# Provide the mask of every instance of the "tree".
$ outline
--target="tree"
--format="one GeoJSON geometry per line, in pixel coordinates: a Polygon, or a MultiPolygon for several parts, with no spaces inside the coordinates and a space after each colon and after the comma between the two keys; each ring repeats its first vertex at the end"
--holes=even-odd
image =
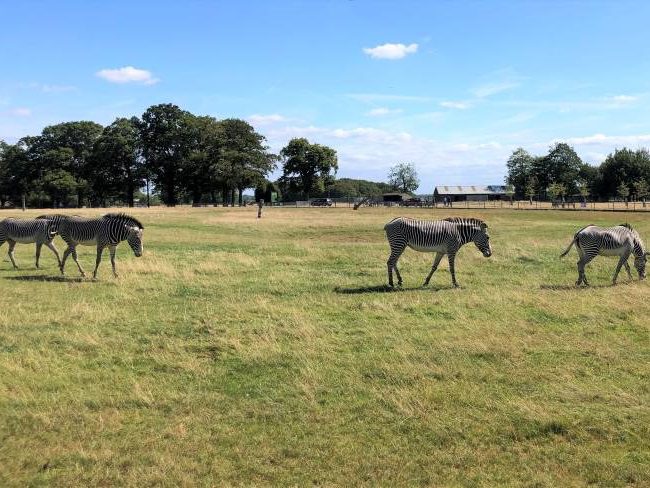
{"type": "Polygon", "coordinates": [[[627,200],[630,192],[628,186],[623,182],[622,181],[617,188],[617,194],[627,205],[627,200]]]}
{"type": "Polygon", "coordinates": [[[414,164],[410,163],[401,163],[391,168],[388,176],[389,182],[394,190],[403,192],[404,193],[409,193],[414,191],[418,188],[420,183],[418,177],[414,164]]]}
{"type": "Polygon", "coordinates": [[[525,189],[525,194],[526,198],[528,198],[531,205],[532,205],[532,200],[536,193],[538,184],[536,177],[532,176],[530,176],[527,181],[525,189]]]}
{"type": "Polygon", "coordinates": [[[67,206],[69,197],[76,192],[78,188],[78,182],[71,173],[63,169],[56,169],[51,171],[46,172],[40,179],[35,182],[35,186],[40,189],[50,197],[52,208],[57,208],[63,206],[67,206]]]}
{"type": "Polygon", "coordinates": [[[588,182],[584,180],[580,180],[578,183],[578,191],[582,198],[583,199],[583,203],[586,203],[586,199],[590,194],[590,189],[589,184],[588,182]]]}
{"type": "Polygon", "coordinates": [[[564,196],[566,193],[566,188],[563,184],[559,183],[551,183],[548,188],[548,193],[552,201],[555,201],[560,197],[564,196]]]}
{"type": "Polygon", "coordinates": [[[84,200],[89,189],[88,180],[94,171],[90,160],[95,141],[100,137],[103,129],[101,125],[91,121],[72,121],[49,126],[44,128],[41,135],[33,141],[31,148],[33,158],[50,158],[50,162],[45,163],[51,170],[62,169],[68,172],[76,181],[77,204],[80,208],[84,204],[84,200]],[[61,157],[61,150],[69,150],[70,156],[67,160],[61,157]]]}
{"type": "Polygon", "coordinates": [[[188,158],[186,162],[183,177],[183,185],[190,194],[194,206],[200,205],[204,194],[210,193],[212,202],[216,204],[216,196],[215,191],[219,183],[219,179],[224,177],[220,174],[219,159],[223,144],[223,129],[215,118],[207,116],[195,116],[187,113],[185,122],[188,126],[189,144],[188,158]]]}
{"type": "Polygon", "coordinates": [[[311,144],[306,138],[294,138],[281,150],[280,155],[283,161],[283,170],[282,183],[286,190],[297,190],[308,198],[310,194],[319,193],[323,191],[326,181],[332,171],[336,173],[338,169],[338,161],[336,151],[326,146],[318,144],[311,144]]]}
{"type": "Polygon", "coordinates": [[[614,154],[609,154],[604,162],[600,165],[599,192],[603,197],[610,197],[617,196],[619,187],[623,182],[629,189],[633,182],[642,179],[647,182],[650,181],[650,154],[647,149],[640,149],[635,151],[625,148],[615,150],[614,154]]]}
{"type": "Polygon", "coordinates": [[[145,173],[144,162],[140,156],[138,124],[138,119],[134,117],[130,119],[122,118],[117,119],[110,125],[105,127],[101,135],[94,144],[92,157],[91,159],[94,165],[94,171],[89,177],[94,199],[99,200],[105,207],[105,199],[109,196],[120,196],[130,208],[134,206],[134,193],[145,184],[145,173]]]}
{"type": "Polygon", "coordinates": [[[644,208],[646,203],[646,198],[648,194],[650,189],[646,180],[642,179],[636,179],[632,184],[636,198],[637,200],[641,198],[644,208]]]}
{"type": "Polygon", "coordinates": [[[188,113],[173,104],[158,104],[150,107],[144,112],[138,125],[142,147],[142,154],[146,162],[147,171],[152,177],[161,194],[164,203],[173,206],[179,202],[179,194],[182,190],[184,166],[191,145],[189,143],[188,113]]]}
{"type": "MultiPolygon", "coordinates": [[[[238,204],[242,205],[243,190],[254,187],[259,183],[265,180],[266,175],[276,167],[276,156],[270,153],[265,143],[265,137],[256,132],[252,126],[243,120],[231,118],[220,121],[222,137],[222,147],[219,158],[222,166],[229,170],[229,176],[226,180],[225,185],[230,187],[231,191],[238,190],[238,204]]],[[[312,151],[317,152],[313,147],[319,145],[312,145],[312,151]]]]}
{"type": "Polygon", "coordinates": [[[532,176],[533,166],[535,158],[522,148],[521,147],[514,150],[507,162],[507,166],[508,174],[506,178],[506,183],[514,186],[515,195],[518,199],[525,195],[528,183],[532,176]]]}
{"type": "Polygon", "coordinates": [[[540,158],[536,158],[533,163],[533,173],[542,188],[548,187],[553,183],[558,183],[564,185],[567,192],[574,193],[577,191],[577,182],[583,163],[572,147],[565,143],[557,143],[550,147],[548,154],[540,158]]]}

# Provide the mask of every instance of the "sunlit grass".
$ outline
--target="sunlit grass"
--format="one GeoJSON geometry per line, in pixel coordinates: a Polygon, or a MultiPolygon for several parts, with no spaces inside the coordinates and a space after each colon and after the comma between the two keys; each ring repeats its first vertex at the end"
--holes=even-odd
{"type": "MultiPolygon", "coordinates": [[[[628,220],[650,241],[650,223],[640,214],[491,211],[470,211],[490,224],[494,256],[486,260],[472,245],[462,249],[457,260],[457,277],[463,289],[453,290],[445,259],[428,288],[421,288],[433,256],[408,250],[399,262],[405,283],[401,291],[387,292],[385,222],[400,214],[426,218],[471,214],[464,210],[398,209],[265,209],[264,219],[256,220],[256,209],[137,209],[133,213],[145,223],[145,256],[137,259],[125,243],[117,249],[118,280],[113,278],[106,255],[97,281],[78,279],[76,267],[69,261],[66,280],[59,279],[54,256],[44,248],[41,271],[33,267],[34,246],[18,245],[16,255],[22,269],[14,272],[2,246],[0,268],[0,486],[14,485],[299,485],[412,485],[647,486],[650,482],[650,352],[648,284],[619,277],[620,286],[609,287],[616,260],[598,257],[587,269],[592,288],[576,289],[575,250],[563,260],[557,259],[578,228],[589,223],[611,225],[628,220]]],[[[84,268],[92,271],[95,255],[93,248],[78,248],[84,268]]]]}

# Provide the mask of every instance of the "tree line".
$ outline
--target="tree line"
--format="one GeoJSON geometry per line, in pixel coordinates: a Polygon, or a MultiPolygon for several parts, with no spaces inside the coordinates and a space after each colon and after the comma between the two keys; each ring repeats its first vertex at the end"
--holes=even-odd
{"type": "Polygon", "coordinates": [[[198,206],[204,203],[242,204],[245,189],[279,189],[302,196],[316,196],[336,181],[332,175],[338,168],[336,151],[326,146],[311,143],[305,138],[292,139],[277,155],[269,151],[265,138],[244,120],[233,118],[218,120],[213,117],[195,115],[172,104],[160,104],[149,107],[140,117],[118,118],[106,127],[91,121],[64,122],[44,128],[40,135],[23,137],[15,144],[0,143],[0,208],[8,203],[42,207],[133,205],[137,199],[159,199],[166,204],[191,203],[198,206]],[[275,184],[266,178],[277,166],[282,161],[282,176],[275,184]]]}
{"type": "Polygon", "coordinates": [[[506,182],[514,187],[516,199],[548,199],[555,200],[560,198],[579,197],[584,199],[605,200],[616,198],[626,201],[630,198],[645,201],[650,189],[650,154],[647,149],[632,150],[627,148],[617,149],[612,153],[598,166],[593,166],[583,162],[572,147],[565,143],[556,143],[549,148],[549,152],[544,156],[533,155],[522,148],[515,149],[507,162],[507,173],[506,182]]]}

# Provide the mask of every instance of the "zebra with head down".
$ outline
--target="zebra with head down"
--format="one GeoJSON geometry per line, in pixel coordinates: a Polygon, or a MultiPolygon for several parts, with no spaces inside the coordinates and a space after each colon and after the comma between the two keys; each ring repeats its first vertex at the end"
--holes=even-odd
{"type": "Polygon", "coordinates": [[[640,235],[628,224],[622,224],[614,227],[606,228],[591,225],[587,226],[577,232],[569,245],[559,258],[564,257],[575,243],[580,258],[577,263],[578,271],[578,279],[575,286],[582,284],[588,285],[585,273],[585,266],[598,255],[611,256],[620,256],[612,281],[615,285],[621,268],[624,266],[631,280],[631,271],[628,262],[630,255],[634,254],[634,265],[641,281],[646,275],[645,269],[648,255],[640,235]]]}
{"type": "Polygon", "coordinates": [[[399,258],[407,246],[419,251],[436,253],[431,270],[424,282],[424,286],[428,285],[442,258],[446,254],[448,258],[453,287],[459,287],[455,275],[455,257],[459,249],[467,243],[473,242],[486,258],[491,256],[492,252],[487,231],[487,224],[480,219],[455,217],[434,221],[426,221],[403,217],[397,217],[384,226],[391,250],[390,256],[387,263],[389,285],[394,287],[392,272],[394,268],[398,281],[398,285],[402,285],[402,279],[396,265],[399,258]]]}
{"type": "Polygon", "coordinates": [[[60,269],[63,275],[67,258],[71,254],[82,276],[86,275],[78,261],[76,249],[77,245],[96,246],[97,250],[96,264],[92,278],[96,278],[103,251],[105,247],[109,248],[112,267],[114,276],[118,277],[115,265],[115,254],[117,245],[122,241],[127,240],[136,257],[142,256],[143,250],[142,240],[144,227],[137,219],[122,213],[110,213],[98,218],[70,217],[62,221],[59,231],[61,237],[68,246],[64,253],[60,269]]]}

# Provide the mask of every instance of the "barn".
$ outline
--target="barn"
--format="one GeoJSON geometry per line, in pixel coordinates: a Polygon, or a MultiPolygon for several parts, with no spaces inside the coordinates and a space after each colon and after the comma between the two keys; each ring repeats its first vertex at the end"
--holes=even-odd
{"type": "Polygon", "coordinates": [[[464,201],[480,201],[503,200],[510,200],[512,193],[508,191],[507,185],[471,185],[467,186],[449,185],[436,186],[434,190],[434,201],[441,202],[447,197],[451,202],[464,201]]]}

